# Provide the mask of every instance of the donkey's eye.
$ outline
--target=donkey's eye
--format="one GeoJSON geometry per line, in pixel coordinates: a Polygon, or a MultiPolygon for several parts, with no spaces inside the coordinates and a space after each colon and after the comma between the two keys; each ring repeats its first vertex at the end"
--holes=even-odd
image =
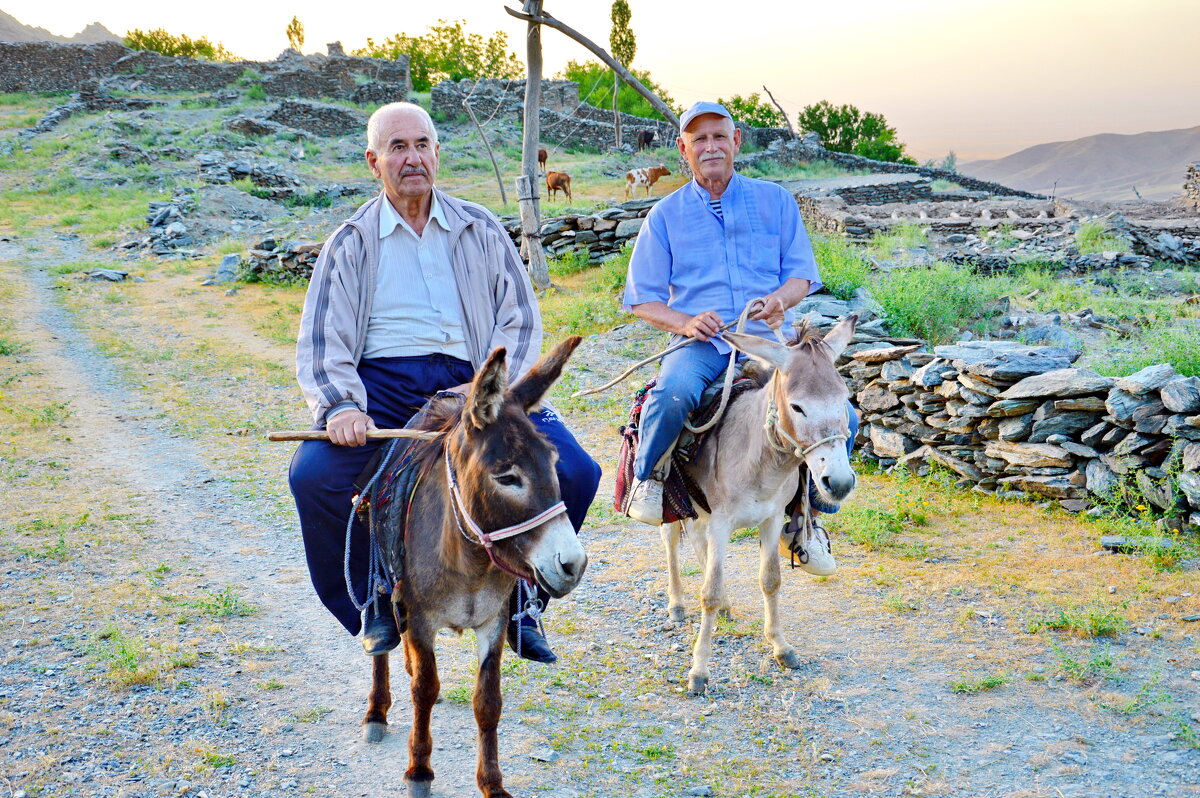
{"type": "Polygon", "coordinates": [[[802,416],[807,416],[803,408],[800,404],[792,402],[790,406],[792,410],[798,413],[802,416]]]}
{"type": "Polygon", "coordinates": [[[506,473],[495,477],[495,478],[498,483],[504,486],[517,487],[521,486],[522,482],[521,477],[513,473],[506,473]]]}

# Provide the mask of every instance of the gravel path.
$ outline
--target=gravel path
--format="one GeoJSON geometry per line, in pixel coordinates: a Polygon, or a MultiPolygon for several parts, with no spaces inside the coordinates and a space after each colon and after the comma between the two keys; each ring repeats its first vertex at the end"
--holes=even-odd
{"type": "MultiPolygon", "coordinates": [[[[1023,622],[1036,590],[1020,577],[976,577],[997,572],[973,534],[1022,554],[1047,549],[1073,589],[1101,592],[1110,578],[1121,600],[1136,602],[1159,588],[1112,566],[1108,575],[1076,533],[1012,544],[1013,533],[1045,523],[1035,507],[968,504],[933,523],[930,558],[913,568],[839,539],[840,574],[825,581],[785,570],[786,629],[806,660],[797,671],[779,671],[762,640],[754,539],[734,541],[730,566],[734,620],[720,626],[708,697],[683,694],[695,613],[680,627],[667,622],[657,533],[608,515],[616,440],[609,425],[590,417],[578,425],[586,447],[602,454],[606,479],[585,536],[592,562],[583,585],[548,615],[560,663],[550,669],[506,659],[501,762],[510,790],[524,796],[830,795],[1181,796],[1200,794],[1200,752],[1185,735],[1200,722],[1200,653],[1191,630],[1145,610],[1142,634],[1124,633],[1111,642],[1027,635],[1023,622]],[[947,687],[958,678],[1005,674],[1005,684],[965,695],[947,687]],[[1074,679],[1068,659],[1097,672],[1074,679]],[[920,596],[911,606],[896,606],[895,595],[920,596]]],[[[357,741],[368,683],[368,661],[312,598],[295,523],[280,516],[270,498],[250,498],[201,442],[180,435],[112,359],[97,351],[90,329],[99,321],[74,317],[56,301],[45,266],[77,257],[70,241],[42,241],[40,251],[2,244],[0,266],[19,294],[13,329],[33,344],[22,366],[39,371],[74,412],[55,433],[65,443],[52,454],[68,476],[56,489],[78,493],[110,517],[144,514],[153,520],[62,560],[20,550],[17,525],[5,529],[0,692],[0,795],[388,796],[402,791],[408,711],[406,678],[396,662],[394,723],[384,744],[368,747],[357,741]],[[97,669],[95,652],[109,623],[153,639],[191,641],[197,661],[167,678],[115,687],[97,669]],[[164,593],[238,596],[260,608],[252,615],[180,621],[179,605],[104,604],[130,585],[148,582],[164,593]],[[155,577],[153,563],[171,566],[155,577]]],[[[446,634],[439,650],[445,699],[435,710],[435,796],[474,795],[474,724],[464,690],[473,672],[471,640],[446,634]]],[[[263,481],[283,481],[286,453],[264,446],[258,455],[263,481]]],[[[592,375],[610,373],[612,340],[587,343],[592,375]]],[[[45,512],[55,503],[24,488],[25,477],[11,476],[9,492],[45,512]]],[[[881,503],[895,485],[871,477],[858,500],[881,503]]],[[[1160,578],[1176,600],[1195,573],[1160,578]]],[[[687,577],[690,591],[700,589],[694,568],[687,577]]]]}

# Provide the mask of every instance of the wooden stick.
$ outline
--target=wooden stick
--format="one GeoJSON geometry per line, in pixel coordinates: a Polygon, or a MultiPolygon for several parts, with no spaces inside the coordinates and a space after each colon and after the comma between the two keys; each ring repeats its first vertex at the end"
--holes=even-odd
{"type": "Polygon", "coordinates": [[[786,113],[780,104],[775,99],[773,95],[764,83],[763,88],[771,101],[779,111],[783,118],[783,119],[793,141],[798,139],[797,134],[792,125],[786,113]]]}
{"type": "MultiPolygon", "coordinates": [[[[410,429],[377,429],[366,432],[366,439],[372,440],[404,438],[422,440],[435,440],[442,433],[410,429]]],[[[328,432],[324,430],[286,430],[269,433],[267,437],[269,441],[290,441],[329,440],[328,432]]]]}
{"type": "Polygon", "coordinates": [[[603,62],[617,73],[625,84],[630,86],[647,100],[669,123],[678,129],[679,119],[666,104],[640,82],[629,70],[606,51],[574,29],[544,11],[540,14],[522,13],[505,6],[505,11],[511,16],[524,21],[548,26],[557,30],[581,44],[603,62]]]}

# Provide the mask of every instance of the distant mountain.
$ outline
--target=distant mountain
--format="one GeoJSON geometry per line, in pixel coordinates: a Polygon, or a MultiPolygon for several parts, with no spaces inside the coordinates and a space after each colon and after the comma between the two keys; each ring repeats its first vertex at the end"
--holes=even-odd
{"type": "Polygon", "coordinates": [[[48,42],[90,44],[108,41],[123,41],[123,37],[117,36],[97,22],[92,23],[70,38],[52,34],[43,28],[24,25],[7,13],[0,11],[0,42],[48,42]]]}
{"type": "Polygon", "coordinates": [[[1134,186],[1144,199],[1164,199],[1180,194],[1187,164],[1200,161],[1200,125],[1193,128],[1142,133],[1133,135],[1101,134],[1070,141],[1036,145],[999,159],[981,160],[962,163],[958,170],[969,176],[997,182],[1015,188],[1050,195],[1089,200],[1135,200],[1134,186]]]}

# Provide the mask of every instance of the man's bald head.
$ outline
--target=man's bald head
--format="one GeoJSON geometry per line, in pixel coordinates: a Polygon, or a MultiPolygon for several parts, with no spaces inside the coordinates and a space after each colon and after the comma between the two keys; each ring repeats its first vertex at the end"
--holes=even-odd
{"type": "Polygon", "coordinates": [[[423,127],[428,131],[431,141],[436,145],[438,141],[437,132],[432,119],[428,112],[417,104],[406,102],[394,102],[379,107],[370,117],[367,126],[367,150],[378,153],[384,142],[380,141],[381,133],[385,121],[395,116],[411,115],[419,118],[423,127]]]}

